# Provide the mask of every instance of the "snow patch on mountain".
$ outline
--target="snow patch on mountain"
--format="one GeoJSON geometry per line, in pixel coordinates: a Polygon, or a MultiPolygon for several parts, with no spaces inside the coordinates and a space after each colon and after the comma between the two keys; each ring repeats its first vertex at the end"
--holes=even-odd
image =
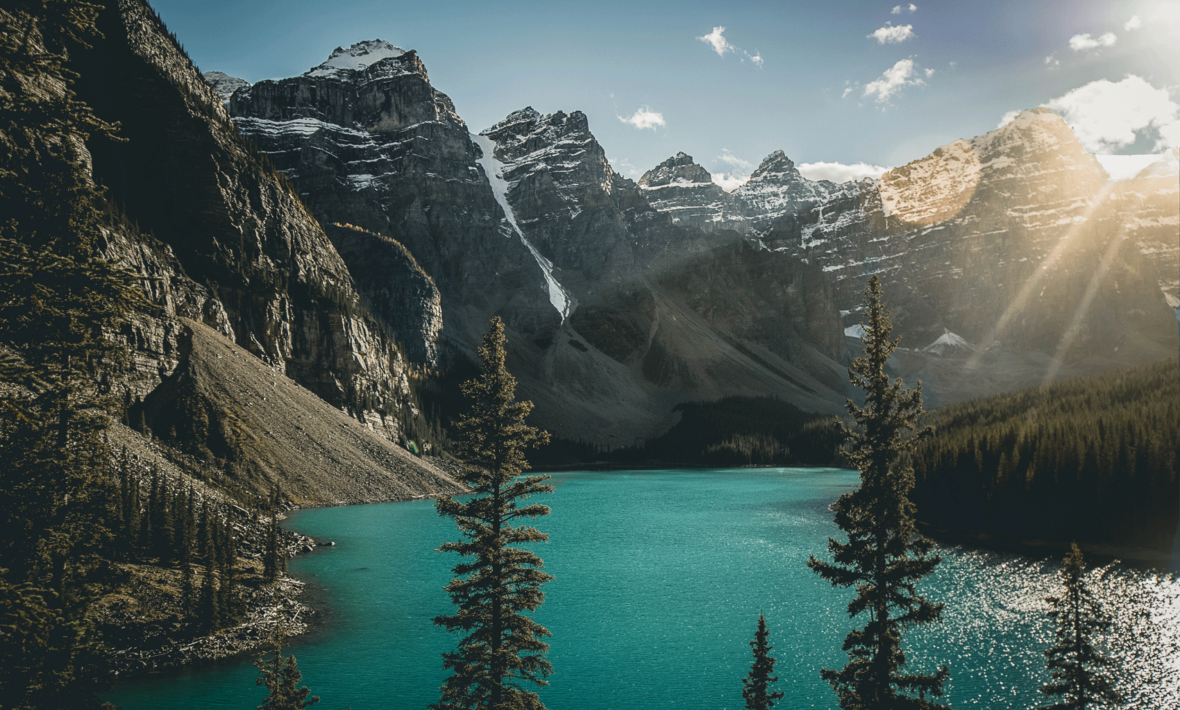
{"type": "Polygon", "coordinates": [[[560,313],[563,323],[571,311],[571,297],[553,275],[553,263],[546,258],[526,239],[522,230],[516,220],[514,212],[507,198],[509,184],[504,178],[505,165],[494,156],[495,142],[489,137],[472,133],[468,135],[472,142],[480,149],[481,157],[477,159],[492,189],[494,197],[503,210],[506,219],[514,231],[536,260],[543,272],[547,282],[550,300],[555,309],[560,313]]]}
{"type": "Polygon", "coordinates": [[[845,336],[850,337],[860,338],[865,335],[866,331],[862,324],[858,323],[844,329],[845,336]]]}
{"type": "Polygon", "coordinates": [[[969,342],[960,336],[948,330],[944,329],[944,334],[928,346],[922,349],[922,351],[941,356],[950,351],[961,350],[974,351],[975,349],[969,342]]]}
{"type": "Polygon", "coordinates": [[[347,49],[337,47],[326,61],[308,71],[305,75],[322,77],[329,76],[336,76],[342,71],[360,71],[384,59],[399,57],[405,54],[405,50],[396,47],[385,41],[377,39],[355,43],[347,49]]]}

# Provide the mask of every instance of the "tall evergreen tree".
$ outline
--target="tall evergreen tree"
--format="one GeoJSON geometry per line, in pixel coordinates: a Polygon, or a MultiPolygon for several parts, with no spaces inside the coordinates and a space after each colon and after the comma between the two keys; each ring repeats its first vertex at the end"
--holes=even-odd
{"type": "Polygon", "coordinates": [[[917,593],[915,583],[932,572],[942,558],[933,553],[933,543],[917,534],[914,507],[908,496],[914,485],[913,471],[903,458],[913,447],[919,437],[906,438],[922,411],[921,384],[911,391],[885,373],[885,365],[900,339],[889,340],[892,328],[878,277],[872,276],[865,293],[866,322],[863,355],[855,359],[849,370],[851,383],[865,391],[865,405],[862,409],[850,400],[845,405],[860,431],[843,430],[850,445],[846,456],[861,473],[861,487],[840,497],[833,507],[836,523],[848,536],[848,542],[828,541],[834,561],[830,563],[811,557],[807,565],[836,587],[854,587],[858,593],[848,607],[850,617],[868,616],[864,628],[853,630],[843,643],[850,660],[842,670],[822,670],[822,676],[833,686],[843,710],[878,710],[944,708],[926,698],[940,696],[948,671],[945,666],[932,674],[905,673],[906,658],[901,645],[902,629],[938,621],[944,605],[932,603],[917,593]]]}
{"type": "Polygon", "coordinates": [[[547,442],[549,435],[523,423],[532,408],[531,402],[514,402],[515,381],[505,368],[505,338],[503,322],[494,317],[479,349],[481,364],[479,376],[463,384],[463,392],[471,401],[471,409],[457,424],[459,452],[467,464],[462,475],[473,495],[464,503],[445,495],[436,502],[439,515],[454,517],[463,539],[440,546],[440,551],[455,552],[471,560],[454,566],[455,577],[446,588],[458,612],[433,619],[435,624],[464,635],[456,651],[444,653],[444,667],[454,673],[443,684],[437,710],[478,707],[493,710],[544,710],[538,696],[524,685],[543,686],[553,669],[543,655],[549,646],[540,639],[551,633],[524,614],[539,607],[545,597],[539,587],[553,577],[541,571],[542,560],[530,551],[513,545],[545,541],[549,535],[513,522],[549,514],[549,507],[536,504],[517,506],[532,494],[552,492],[553,487],[542,483],[548,476],[517,478],[528,466],[523,450],[547,442]]]}
{"type": "Polygon", "coordinates": [[[1095,636],[1110,629],[1111,621],[1083,579],[1084,569],[1083,555],[1075,543],[1066,557],[1059,574],[1064,588],[1063,594],[1045,598],[1051,607],[1047,615],[1057,623],[1056,643],[1045,652],[1052,681],[1041,688],[1042,693],[1058,701],[1042,707],[1041,710],[1080,710],[1115,706],[1122,703],[1121,697],[1104,671],[1112,665],[1110,660],[1102,656],[1094,646],[1095,636]]]}
{"type": "Polygon", "coordinates": [[[748,676],[743,679],[743,696],[748,710],[770,710],[775,703],[784,697],[784,693],[780,691],[771,692],[768,687],[778,680],[777,676],[771,676],[776,660],[769,654],[773,647],[768,644],[768,632],[764,617],[760,612],[754,640],[750,642],[753,652],[754,660],[748,676]]]}
{"type": "Polygon", "coordinates": [[[272,488],[270,499],[270,518],[267,527],[267,535],[266,548],[263,559],[264,567],[264,579],[270,583],[276,582],[285,571],[286,555],[282,549],[281,538],[281,533],[278,522],[278,514],[279,492],[277,487],[272,488]]]}
{"type": "Polygon", "coordinates": [[[309,697],[310,691],[306,686],[300,687],[302,676],[298,669],[296,659],[293,654],[284,658],[282,654],[282,632],[276,632],[272,659],[269,652],[256,658],[255,665],[259,668],[260,674],[256,681],[256,685],[264,685],[269,691],[268,697],[257,710],[303,710],[320,701],[318,696],[309,697]]]}

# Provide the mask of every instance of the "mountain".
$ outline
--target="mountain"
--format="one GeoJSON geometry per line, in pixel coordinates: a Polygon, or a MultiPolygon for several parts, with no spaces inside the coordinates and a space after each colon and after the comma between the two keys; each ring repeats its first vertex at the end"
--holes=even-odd
{"type": "Polygon", "coordinates": [[[865,273],[881,272],[899,330],[921,348],[950,330],[983,349],[999,345],[1054,354],[1062,348],[1110,350],[1130,342],[1133,349],[1160,352],[1174,340],[1160,287],[1174,271],[1176,233],[1152,228],[1153,221],[1171,222],[1162,202],[1145,222],[1135,202],[1164,196],[1169,190],[1132,181],[1113,189],[1096,159],[1085,151],[1064,121],[1048,108],[1024,112],[1007,126],[975,139],[956,141],[917,161],[885,173],[881,179],[847,183],[817,205],[784,216],[759,238],[770,249],[787,251],[820,266],[833,277],[842,309],[855,309],[865,273]]]}
{"type": "Polygon", "coordinates": [[[206,72],[202,75],[205,80],[214,90],[222,100],[224,104],[228,107],[230,98],[236,89],[249,87],[250,83],[242,79],[236,77],[232,77],[222,72],[212,71],[214,72],[206,72]]]}
{"type": "MultiPolygon", "coordinates": [[[[71,60],[78,75],[74,88],[102,119],[120,123],[119,141],[91,140],[85,163],[93,180],[104,187],[110,223],[100,246],[102,255],[138,272],[159,312],[136,314],[122,337],[133,349],[131,372],[117,375],[117,391],[131,406],[151,398],[144,425],[182,448],[187,444],[170,436],[170,427],[152,413],[183,405],[174,399],[161,404],[162,385],[184,368],[195,324],[207,327],[322,400],[324,416],[342,414],[391,441],[405,440],[407,423],[417,417],[406,354],[391,330],[366,305],[346,262],[284,178],[238,134],[219,95],[207,84],[146,2],[111,2],[100,7],[97,24],[103,36],[71,60]]],[[[250,447],[229,448],[217,455],[217,465],[266,474],[247,487],[260,492],[282,478],[284,467],[267,466],[250,447]]],[[[418,273],[421,301],[403,309],[421,321],[415,333],[429,333],[431,318],[429,279],[418,273]]],[[[401,258],[405,284],[414,284],[413,261],[401,258]]],[[[307,500],[323,500],[327,493],[305,486],[301,496],[307,500]]],[[[430,467],[410,460],[406,470],[433,471],[430,467]]],[[[201,386],[233,390],[229,383],[208,381],[201,386]]],[[[213,368],[207,377],[230,376],[213,368]]]]}
{"type": "MultiPolygon", "coordinates": [[[[509,325],[528,332],[561,319],[548,304],[546,273],[527,245],[514,234],[478,162],[481,155],[448,97],[431,87],[426,69],[416,54],[377,40],[334,51],[325,62],[297,77],[257,83],[232,95],[229,105],[239,131],[263,150],[276,167],[295,185],[302,200],[322,223],[350,224],[368,232],[392,238],[408,249],[438,289],[448,342],[463,352],[473,352],[491,313],[501,314],[509,325]]],[[[444,346],[434,342],[417,353],[430,365],[437,364],[436,355],[426,355],[444,346]]],[[[420,329],[419,322],[387,322],[396,333],[420,329]]]]}
{"type": "MultiPolygon", "coordinates": [[[[897,328],[909,349],[898,354],[898,372],[925,380],[929,402],[948,402],[1034,384],[1064,374],[1082,374],[1157,358],[1175,350],[1175,330],[1166,306],[1177,303],[1180,242],[1176,184],[1166,156],[1132,180],[1113,182],[1058,115],[1047,109],[1035,109],[983,137],[957,141],[880,177],[837,185],[804,179],[782,153],[771,154],[749,181],[726,198],[752,220],[748,238],[766,250],[792,254],[828,275],[848,331],[853,336],[865,277],[880,273],[897,328]]],[[[675,219],[696,208],[684,198],[654,203],[675,219]]],[[[674,168],[684,173],[695,172],[681,159],[674,168]]]]}
{"type": "MultiPolygon", "coordinates": [[[[810,410],[834,411],[845,386],[839,372],[847,354],[837,312],[820,271],[785,253],[758,260],[734,237],[678,225],[648,202],[641,187],[613,170],[581,111],[546,114],[525,107],[478,134],[469,131],[446,96],[433,87],[417,54],[374,39],[339,50],[323,64],[297,77],[257,83],[232,95],[229,108],[240,131],[274,161],[321,223],[346,223],[404,245],[439,290],[443,323],[436,350],[443,365],[470,356],[491,315],[501,315],[508,325],[510,368],[520,383],[521,395],[535,401],[537,422],[562,436],[625,445],[659,434],[675,421],[675,403],[735,394],[777,394],[810,410]]],[[[395,288],[376,271],[360,282],[369,309],[380,315],[395,288]]],[[[366,258],[364,249],[341,250],[355,273],[366,258]]],[[[385,315],[394,332],[403,331],[385,315]]]]}
{"type": "Polygon", "coordinates": [[[680,152],[643,174],[638,184],[648,202],[654,208],[669,215],[676,224],[691,226],[707,231],[730,229],[743,233],[749,230],[748,220],[732,196],[715,183],[708,171],[694,162],[692,156],[680,152]]]}
{"type": "Polygon", "coordinates": [[[661,163],[641,177],[639,184],[650,204],[656,209],[669,215],[676,224],[696,227],[709,232],[731,229],[743,234],[763,232],[779,217],[812,207],[827,199],[838,187],[829,181],[813,181],[803,177],[794,164],[780,149],[764,159],[746,182],[731,192],[726,192],[713,182],[710,173],[682,152],[661,163]]]}

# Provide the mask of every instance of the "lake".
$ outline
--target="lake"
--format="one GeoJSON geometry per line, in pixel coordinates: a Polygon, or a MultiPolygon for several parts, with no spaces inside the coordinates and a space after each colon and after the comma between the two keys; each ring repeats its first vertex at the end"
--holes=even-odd
{"type": "MultiPolygon", "coordinates": [[[[857,483],[857,473],[833,469],[736,469],[560,473],[553,476],[556,493],[535,498],[553,510],[535,523],[551,539],[534,547],[555,579],[544,587],[547,599],[534,618],[552,632],[550,685],[537,691],[549,710],[672,708],[744,709],[741,682],[752,662],[750,646],[760,610],[766,616],[784,708],[837,708],[836,697],[818,671],[844,666],[843,638],[852,625],[845,611],[852,592],[831,588],[805,566],[809,555],[826,556],[828,538],[839,535],[827,506],[857,483]]],[[[292,642],[304,683],[323,699],[316,709],[423,708],[436,700],[444,673],[440,653],[454,648],[455,638],[432,625],[431,618],[452,611],[444,587],[459,556],[434,552],[442,543],[458,537],[454,522],[438,516],[431,501],[301,510],[287,521],[292,529],[338,543],[291,561],[290,572],[307,583],[320,612],[314,633],[292,642]]],[[[1044,701],[1037,688],[1048,680],[1043,653],[1053,637],[1043,597],[1056,592],[1059,560],[946,546],[942,565],[921,587],[930,600],[947,604],[942,623],[906,635],[911,668],[926,671],[947,663],[951,673],[943,701],[955,708],[1032,708],[1044,701]]],[[[1173,708],[1180,706],[1180,583],[1171,575],[1114,565],[1092,570],[1088,578],[1116,620],[1109,648],[1129,708],[1173,708]]],[[[122,708],[254,708],[266,697],[250,658],[124,683],[107,696],[122,708]]]]}

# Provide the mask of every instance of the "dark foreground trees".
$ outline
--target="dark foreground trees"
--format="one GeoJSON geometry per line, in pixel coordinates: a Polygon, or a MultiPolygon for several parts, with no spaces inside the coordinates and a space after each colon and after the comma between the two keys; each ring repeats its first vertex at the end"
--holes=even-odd
{"type": "Polygon", "coordinates": [[[932,572],[942,558],[932,553],[933,543],[917,535],[914,506],[908,496],[914,484],[913,470],[902,460],[918,437],[905,438],[922,412],[921,385],[911,391],[885,373],[885,365],[899,340],[890,340],[891,326],[878,277],[871,277],[865,296],[866,317],[863,356],[856,358],[849,370],[851,382],[865,391],[865,405],[862,409],[849,400],[846,406],[860,431],[844,430],[851,445],[846,456],[861,473],[861,487],[840,497],[833,507],[836,523],[848,536],[848,542],[828,541],[834,561],[830,563],[812,557],[807,565],[835,586],[856,588],[857,594],[848,607],[851,617],[868,617],[864,627],[852,631],[843,643],[850,660],[842,670],[822,670],[822,676],[832,685],[844,710],[878,710],[944,708],[927,698],[940,696],[948,671],[945,666],[932,674],[910,674],[905,671],[906,659],[901,642],[902,629],[938,621],[943,607],[918,595],[914,583],[932,572]]]}
{"type": "Polygon", "coordinates": [[[514,401],[515,380],[505,369],[505,338],[503,322],[494,318],[479,350],[481,364],[479,376],[463,384],[463,393],[471,399],[471,410],[457,423],[458,451],[467,464],[462,475],[473,495],[464,503],[447,496],[439,499],[436,507],[440,515],[453,517],[462,535],[461,541],[443,544],[439,551],[458,552],[465,560],[452,569],[456,576],[446,588],[457,609],[455,614],[434,618],[434,624],[463,635],[455,651],[444,653],[444,667],[454,673],[441,686],[437,710],[478,707],[493,710],[543,710],[543,704],[529,686],[544,686],[552,668],[544,656],[549,646],[540,639],[551,634],[525,614],[543,603],[541,585],[553,577],[541,571],[542,560],[530,551],[513,545],[546,541],[548,535],[517,521],[549,514],[549,507],[536,504],[517,506],[532,494],[552,492],[553,488],[542,483],[548,476],[516,478],[528,465],[522,451],[548,441],[548,435],[523,423],[533,404],[514,401]]]}
{"type": "Polygon", "coordinates": [[[1056,644],[1045,651],[1051,682],[1041,687],[1041,693],[1058,700],[1040,710],[1081,710],[1114,706],[1121,703],[1121,698],[1104,672],[1112,663],[1101,656],[1093,645],[1095,636],[1109,629],[1111,622],[1083,579],[1084,567],[1083,556],[1077,545],[1073,544],[1059,575],[1064,588],[1062,595],[1045,598],[1051,607],[1047,615],[1057,623],[1056,644]]]}
{"type": "Polygon", "coordinates": [[[764,616],[760,613],[754,640],[750,642],[753,652],[754,660],[748,676],[743,679],[743,694],[747,710],[770,710],[774,704],[785,695],[782,691],[771,692],[768,687],[779,679],[775,676],[771,676],[776,660],[769,654],[773,647],[768,644],[768,632],[764,616]]]}

